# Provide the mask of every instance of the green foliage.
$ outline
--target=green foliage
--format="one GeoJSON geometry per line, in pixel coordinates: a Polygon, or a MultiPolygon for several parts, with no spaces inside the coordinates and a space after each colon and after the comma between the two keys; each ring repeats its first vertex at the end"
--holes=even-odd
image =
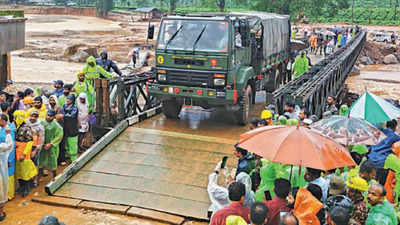
{"type": "Polygon", "coordinates": [[[352,22],[352,12],[351,8],[342,10],[338,10],[336,14],[332,15],[329,14],[329,11],[324,11],[322,15],[315,19],[311,17],[311,21],[324,23],[331,22],[346,22],[351,23],[353,22],[359,24],[384,25],[396,25],[400,24],[400,20],[399,15],[395,21],[394,16],[394,10],[390,8],[354,8],[354,17],[352,22]]]}
{"type": "Polygon", "coordinates": [[[13,16],[13,18],[23,18],[24,16],[24,11],[22,10],[1,10],[0,12],[0,16],[13,16]]]}

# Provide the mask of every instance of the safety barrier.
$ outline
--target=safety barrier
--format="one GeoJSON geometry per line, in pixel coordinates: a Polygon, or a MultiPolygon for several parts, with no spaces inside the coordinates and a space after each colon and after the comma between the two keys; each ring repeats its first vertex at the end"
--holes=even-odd
{"type": "Polygon", "coordinates": [[[321,117],[323,113],[327,97],[331,95],[337,97],[343,93],[345,80],[347,79],[349,73],[354,65],[366,39],[366,31],[360,31],[352,40],[333,54],[313,66],[309,71],[298,78],[293,80],[271,93],[267,93],[267,104],[275,104],[279,113],[283,113],[283,107],[286,102],[291,101],[295,101],[296,105],[306,108],[310,113],[321,117]]]}
{"type": "Polygon", "coordinates": [[[147,82],[153,78],[150,70],[145,72],[137,73],[127,76],[123,76],[111,81],[103,79],[95,80],[96,100],[96,110],[97,125],[101,127],[112,127],[119,122],[123,120],[139,114],[141,115],[148,110],[161,106],[161,102],[157,101],[153,96],[148,95],[147,88],[147,82]]]}

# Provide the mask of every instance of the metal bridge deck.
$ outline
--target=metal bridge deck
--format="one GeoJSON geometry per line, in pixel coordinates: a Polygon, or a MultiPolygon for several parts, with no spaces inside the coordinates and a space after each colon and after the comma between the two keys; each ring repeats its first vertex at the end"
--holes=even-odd
{"type": "Polygon", "coordinates": [[[207,219],[207,210],[210,205],[206,189],[210,168],[214,167],[217,161],[227,154],[231,154],[234,140],[229,139],[187,134],[134,127],[129,127],[116,139],[58,190],[54,195],[92,201],[140,207],[198,219],[207,219]]]}

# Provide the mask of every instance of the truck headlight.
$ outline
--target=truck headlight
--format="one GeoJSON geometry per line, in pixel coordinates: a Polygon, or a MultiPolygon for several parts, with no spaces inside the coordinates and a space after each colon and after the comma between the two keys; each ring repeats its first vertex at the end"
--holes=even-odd
{"type": "Polygon", "coordinates": [[[214,79],[214,85],[217,86],[224,86],[225,84],[225,79],[214,79]]]}
{"type": "Polygon", "coordinates": [[[158,80],[161,81],[166,81],[167,79],[166,75],[164,74],[158,74],[158,80]]]}

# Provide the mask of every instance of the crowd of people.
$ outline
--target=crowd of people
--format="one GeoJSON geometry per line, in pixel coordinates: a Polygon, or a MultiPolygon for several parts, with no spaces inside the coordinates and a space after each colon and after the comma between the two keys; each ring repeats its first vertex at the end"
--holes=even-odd
{"type": "MultiPolygon", "coordinates": [[[[338,27],[334,26],[334,28],[325,30],[314,31],[310,34],[305,30],[304,37],[310,46],[309,51],[304,50],[299,53],[294,52],[294,61],[291,70],[293,78],[297,78],[308,71],[308,70],[312,65],[310,57],[308,55],[309,53],[326,57],[330,55],[335,51],[340,48],[344,46],[355,37],[356,33],[360,30],[358,26],[345,28],[346,27],[338,27]]],[[[292,29],[292,38],[296,37],[297,28],[292,29]]]]}
{"type": "Polygon", "coordinates": [[[0,96],[0,193],[0,221],[5,220],[6,214],[3,209],[5,203],[14,198],[16,193],[26,197],[32,189],[38,186],[42,177],[51,174],[53,179],[56,178],[58,166],[69,164],[77,159],[79,154],[88,149],[94,141],[91,132],[91,125],[95,123],[96,119],[93,112],[96,104],[94,80],[101,78],[111,79],[114,71],[118,76],[122,74],[114,62],[108,58],[107,51],[102,51],[98,60],[92,56],[88,57],[87,62],[82,71],[78,72],[76,80],[71,84],[66,84],[61,80],[54,81],[54,90],[46,91],[39,88],[35,90],[28,88],[23,91],[18,91],[15,95],[1,91],[0,96]]]}
{"type": "MultiPolygon", "coordinates": [[[[230,172],[225,168],[222,161],[218,163],[213,172],[209,175],[208,192],[212,204],[209,210],[211,225],[299,225],[311,224],[316,225],[398,225],[398,218],[399,182],[396,182],[397,168],[400,164],[400,136],[396,134],[397,122],[394,120],[386,122],[386,128],[381,128],[387,137],[375,146],[348,146],[349,151],[357,166],[341,168],[328,171],[323,171],[309,167],[291,166],[269,161],[240,147],[236,146],[233,154],[238,158],[237,167],[230,172]],[[226,186],[218,184],[217,180],[221,173],[226,177],[226,186]],[[394,166],[390,167],[384,166],[391,160],[395,161],[394,166]]],[[[268,106],[262,112],[260,118],[251,119],[250,130],[263,126],[280,125],[309,126],[319,119],[314,115],[309,115],[306,109],[300,108],[291,101],[285,104],[283,115],[276,115],[274,106],[268,106]]],[[[333,115],[345,115],[348,109],[347,105],[342,105],[338,111],[336,100],[333,96],[328,96],[323,117],[328,118],[333,115]]]]}

